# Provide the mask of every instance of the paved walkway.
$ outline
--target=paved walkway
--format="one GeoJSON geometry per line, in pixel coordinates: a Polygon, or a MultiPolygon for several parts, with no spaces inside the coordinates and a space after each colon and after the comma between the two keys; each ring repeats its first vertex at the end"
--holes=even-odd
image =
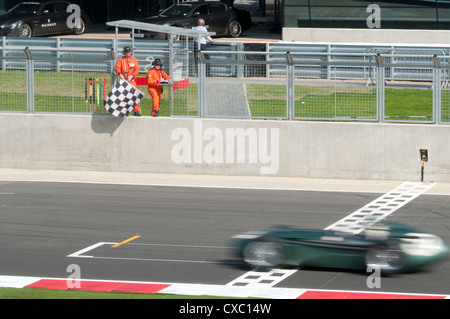
{"type": "MultiPolygon", "coordinates": [[[[285,177],[251,176],[194,175],[186,174],[142,173],[113,172],[83,171],[42,170],[26,169],[16,169],[0,168],[0,181],[61,181],[72,182],[129,184],[144,185],[181,186],[236,188],[276,189],[293,190],[334,191],[365,192],[385,193],[391,191],[400,185],[405,181],[359,180],[333,179],[313,178],[285,177]]],[[[446,195],[450,195],[450,183],[438,183],[426,192],[426,194],[446,195]]]]}
{"type": "Polygon", "coordinates": [[[218,117],[225,118],[250,118],[250,113],[246,91],[245,84],[241,81],[237,79],[213,78],[207,78],[206,83],[206,108],[205,115],[210,118],[218,117]]]}

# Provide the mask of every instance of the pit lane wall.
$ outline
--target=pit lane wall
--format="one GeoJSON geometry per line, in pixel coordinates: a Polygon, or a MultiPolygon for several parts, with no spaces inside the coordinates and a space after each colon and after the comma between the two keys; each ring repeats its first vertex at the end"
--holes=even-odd
{"type": "Polygon", "coordinates": [[[282,176],[324,178],[399,180],[421,181],[421,170],[420,149],[427,149],[429,158],[424,169],[424,181],[450,182],[450,126],[437,125],[359,123],[347,123],[241,120],[132,117],[123,120],[107,115],[12,114],[2,113],[0,117],[0,168],[19,168],[69,170],[86,170],[123,172],[173,173],[266,176],[282,176]]]}

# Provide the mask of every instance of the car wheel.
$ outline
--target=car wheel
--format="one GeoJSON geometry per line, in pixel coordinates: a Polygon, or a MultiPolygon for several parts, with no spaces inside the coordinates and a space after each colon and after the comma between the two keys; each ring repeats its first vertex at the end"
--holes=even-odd
{"type": "Polygon", "coordinates": [[[230,22],[228,26],[228,32],[229,36],[236,38],[240,36],[242,31],[242,29],[241,24],[236,20],[234,20],[230,22]]]}
{"type": "Polygon", "coordinates": [[[19,27],[18,34],[19,37],[31,37],[32,35],[32,30],[29,24],[24,23],[19,27]]]}
{"type": "Polygon", "coordinates": [[[284,250],[282,246],[276,243],[270,242],[259,241],[257,242],[252,242],[248,244],[244,247],[243,254],[244,261],[249,265],[255,267],[265,267],[272,268],[276,267],[281,264],[284,258],[284,250]]]}
{"type": "Polygon", "coordinates": [[[86,25],[84,19],[83,20],[81,17],[79,26],[74,28],[72,32],[73,32],[74,35],[81,35],[85,33],[86,29],[86,25]]]}
{"type": "Polygon", "coordinates": [[[389,246],[375,246],[368,250],[366,254],[366,266],[371,266],[379,268],[382,274],[388,274],[397,273],[401,272],[405,265],[405,259],[403,253],[397,248],[389,246]]]}

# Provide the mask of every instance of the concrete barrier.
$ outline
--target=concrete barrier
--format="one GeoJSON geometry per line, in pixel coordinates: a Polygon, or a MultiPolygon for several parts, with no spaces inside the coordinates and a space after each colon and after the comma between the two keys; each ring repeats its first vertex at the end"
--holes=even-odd
{"type": "Polygon", "coordinates": [[[216,175],[279,176],[299,177],[420,181],[421,173],[420,149],[428,149],[429,162],[425,164],[425,181],[450,182],[450,127],[441,125],[346,123],[240,120],[133,117],[122,120],[108,115],[4,114],[0,115],[0,168],[17,168],[127,172],[210,174],[216,175]]]}
{"type": "Polygon", "coordinates": [[[430,45],[434,46],[445,45],[450,45],[450,30],[412,30],[390,29],[357,29],[335,28],[283,28],[282,33],[282,41],[288,41],[314,43],[325,43],[356,44],[360,43],[381,44],[385,45],[390,44],[398,46],[403,44],[408,45],[430,45]]]}

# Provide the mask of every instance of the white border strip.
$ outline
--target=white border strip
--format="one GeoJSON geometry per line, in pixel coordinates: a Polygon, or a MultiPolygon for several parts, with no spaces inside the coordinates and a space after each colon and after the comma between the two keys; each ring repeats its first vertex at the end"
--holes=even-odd
{"type": "MultiPolygon", "coordinates": [[[[392,292],[370,291],[331,290],[312,289],[300,288],[285,288],[263,287],[234,287],[218,285],[196,284],[171,283],[157,282],[119,281],[101,280],[81,280],[89,283],[93,281],[102,282],[107,282],[121,284],[133,284],[166,285],[170,286],[161,290],[156,293],[167,294],[172,294],[198,296],[217,296],[228,297],[251,298],[286,299],[297,299],[307,292],[312,292],[351,294],[358,294],[377,295],[384,295],[399,299],[403,296],[410,296],[426,298],[429,297],[446,299],[450,299],[450,295],[444,294],[428,294],[412,293],[392,292]]],[[[15,276],[0,276],[0,287],[7,288],[24,288],[42,280],[56,280],[67,281],[67,278],[54,278],[15,276]]],[[[333,294],[331,294],[329,298],[333,298],[333,294]]]]}

